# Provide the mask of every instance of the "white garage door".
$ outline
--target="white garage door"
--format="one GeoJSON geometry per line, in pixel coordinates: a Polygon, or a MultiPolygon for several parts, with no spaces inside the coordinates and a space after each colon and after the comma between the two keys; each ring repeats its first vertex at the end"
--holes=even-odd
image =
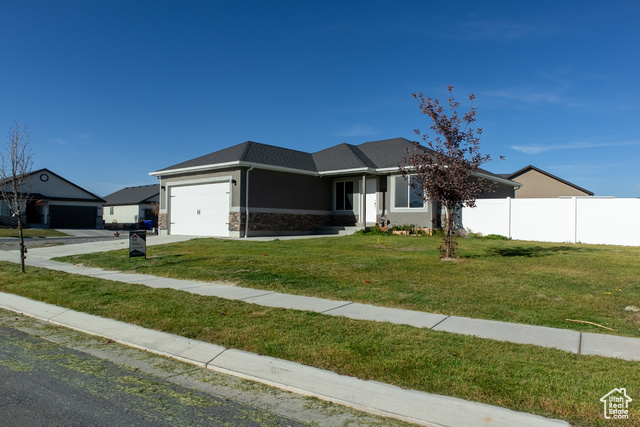
{"type": "Polygon", "coordinates": [[[221,183],[202,184],[170,187],[170,233],[176,235],[216,236],[229,237],[229,194],[230,186],[229,182],[219,182],[221,183]]]}

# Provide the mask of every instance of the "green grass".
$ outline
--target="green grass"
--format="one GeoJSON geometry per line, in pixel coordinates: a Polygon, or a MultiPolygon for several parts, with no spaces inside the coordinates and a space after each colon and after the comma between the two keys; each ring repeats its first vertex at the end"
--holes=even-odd
{"type": "MultiPolygon", "coordinates": [[[[335,317],[309,312],[272,308],[196,295],[169,289],[156,289],[29,267],[27,275],[16,274],[16,265],[0,262],[0,290],[77,310],[187,337],[318,367],[339,373],[396,385],[402,387],[467,399],[566,420],[577,426],[608,426],[603,417],[599,398],[615,387],[627,387],[630,397],[640,396],[640,367],[638,363],[592,356],[580,356],[552,349],[486,340],[420,328],[335,317]]],[[[634,409],[631,422],[638,416],[634,409]]]]}
{"type": "Polygon", "coordinates": [[[209,281],[228,281],[244,286],[288,293],[453,315],[638,337],[640,333],[640,313],[624,310],[629,306],[640,307],[640,248],[597,245],[548,243],[482,239],[460,239],[459,252],[462,258],[460,262],[442,262],[439,258],[440,239],[426,237],[375,236],[359,236],[263,242],[235,240],[199,239],[176,244],[148,247],[148,259],[129,259],[127,250],[60,258],[64,261],[124,271],[131,271],[169,277],[209,281]],[[612,331],[588,324],[572,322],[567,319],[591,322],[616,330],[612,331]]]}
{"type": "MultiPolygon", "coordinates": [[[[70,236],[67,234],[54,229],[24,229],[23,235],[30,238],[39,237],[59,237],[70,236]]],[[[18,229],[10,228],[0,228],[0,237],[14,237],[18,239],[19,235],[18,229]]]]}

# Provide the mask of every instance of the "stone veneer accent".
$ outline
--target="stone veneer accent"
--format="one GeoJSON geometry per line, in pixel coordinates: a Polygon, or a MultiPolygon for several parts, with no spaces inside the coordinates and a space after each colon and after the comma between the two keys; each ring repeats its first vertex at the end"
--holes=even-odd
{"type": "Polygon", "coordinates": [[[243,222],[245,215],[238,212],[230,212],[229,215],[229,230],[232,231],[240,231],[240,226],[241,222],[243,222]]]}
{"type": "Polygon", "coordinates": [[[168,230],[167,223],[167,214],[165,213],[160,213],[158,216],[158,230],[168,230]]]}
{"type": "MultiPolygon", "coordinates": [[[[347,226],[356,225],[357,217],[353,215],[323,215],[279,213],[250,213],[249,230],[252,231],[297,232],[302,231],[314,231],[319,227],[336,225],[347,226]]],[[[229,216],[229,231],[244,231],[244,227],[245,213],[231,212],[229,216]]]]}
{"type": "MultiPolygon", "coordinates": [[[[353,215],[328,215],[265,213],[250,213],[249,231],[297,232],[302,231],[315,231],[316,228],[323,226],[353,226],[357,221],[357,216],[353,215]]],[[[244,226],[245,214],[238,212],[229,212],[229,230],[233,232],[244,232],[244,226]]],[[[159,214],[158,219],[158,224],[159,230],[167,230],[167,214],[159,214]]]]}

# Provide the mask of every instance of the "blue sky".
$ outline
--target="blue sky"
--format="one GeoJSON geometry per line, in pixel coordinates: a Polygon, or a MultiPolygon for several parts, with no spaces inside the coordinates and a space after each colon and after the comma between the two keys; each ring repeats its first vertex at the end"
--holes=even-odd
{"type": "Polygon", "coordinates": [[[311,152],[344,142],[353,144],[394,137],[417,138],[412,129],[428,129],[430,123],[420,113],[412,91],[446,100],[446,85],[454,84],[456,96],[463,101],[471,93],[477,94],[478,126],[484,129],[480,148],[497,159],[484,167],[495,173],[513,172],[531,164],[603,196],[640,197],[640,3],[633,1],[499,1],[124,1],[54,1],[2,1],[0,35],[0,129],[8,130],[15,120],[28,124],[33,135],[34,168],[46,167],[101,197],[126,186],[156,183],[147,173],[248,140],[311,152]]]}

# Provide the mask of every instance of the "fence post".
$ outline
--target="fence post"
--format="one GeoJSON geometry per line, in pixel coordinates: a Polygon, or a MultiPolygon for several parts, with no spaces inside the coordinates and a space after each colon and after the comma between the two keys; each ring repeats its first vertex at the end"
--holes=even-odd
{"type": "Polygon", "coordinates": [[[576,197],[572,197],[573,201],[573,207],[574,213],[573,217],[574,225],[574,242],[572,243],[577,243],[578,241],[578,229],[577,231],[578,223],[578,213],[577,202],[578,198],[576,197]]]}
{"type": "Polygon", "coordinates": [[[507,238],[510,239],[512,238],[511,229],[512,216],[511,213],[511,197],[507,197],[507,238]]]}

